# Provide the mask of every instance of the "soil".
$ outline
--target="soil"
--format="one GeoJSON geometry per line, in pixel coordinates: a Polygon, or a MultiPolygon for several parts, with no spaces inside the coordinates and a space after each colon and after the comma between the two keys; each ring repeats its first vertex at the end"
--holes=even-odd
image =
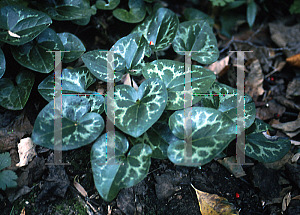
{"type": "MultiPolygon", "coordinates": [[[[63,162],[71,165],[52,166],[48,164],[54,151],[36,146],[37,155],[28,166],[14,170],[23,181],[18,189],[0,190],[0,208],[1,214],[21,214],[22,209],[31,215],[91,214],[106,215],[160,214],[165,215],[201,214],[199,204],[196,193],[191,184],[199,190],[224,197],[235,206],[240,215],[268,214],[273,215],[282,214],[293,215],[300,214],[300,207],[299,200],[292,200],[286,210],[282,211],[283,197],[290,192],[293,197],[300,195],[299,177],[300,173],[300,161],[291,164],[290,160],[294,153],[298,150],[298,146],[293,146],[288,154],[278,162],[271,164],[263,164],[247,157],[245,162],[253,165],[243,165],[246,176],[237,178],[221,164],[215,160],[200,167],[187,167],[175,165],[168,160],[151,159],[151,166],[147,177],[135,186],[121,190],[116,199],[111,202],[105,202],[99,195],[94,185],[90,161],[90,152],[92,144],[79,149],[63,152],[63,162]],[[87,192],[87,197],[82,196],[73,185],[74,181],[78,182],[87,192]],[[14,197],[18,190],[22,194],[14,202],[10,198],[14,197]]],[[[119,21],[112,16],[111,11],[98,11],[87,26],[78,26],[68,22],[60,22],[54,21],[52,27],[58,32],[71,32],[80,38],[86,46],[87,51],[98,49],[108,49],[120,38],[129,34],[135,25],[119,21]]],[[[37,115],[47,103],[37,91],[38,84],[49,75],[36,73],[35,83],[25,108],[21,111],[11,111],[0,107],[0,129],[6,127],[17,119],[22,114],[26,115],[33,127],[37,115]]],[[[263,85],[264,89],[270,89],[273,85],[282,94],[281,85],[286,89],[289,82],[298,74],[300,70],[286,66],[284,70],[289,72],[276,73],[272,76],[277,80],[283,79],[284,83],[278,84],[274,82],[270,83],[269,79],[264,79],[263,85]]],[[[273,115],[264,121],[268,122],[275,118],[281,122],[287,122],[297,119],[298,112],[292,108],[286,108],[279,117],[273,115]]],[[[181,16],[183,8],[195,6],[190,0],[182,4],[180,1],[164,1],[175,12],[181,16]]],[[[9,46],[5,44],[2,49],[6,55],[7,65],[7,71],[18,71],[11,65],[17,65],[9,51],[9,46]]],[[[12,144],[16,147],[9,149],[14,163],[18,162],[17,151],[17,144],[22,137],[30,137],[30,132],[18,138],[12,144]]],[[[258,15],[254,29],[258,29],[259,25],[274,21],[274,16],[269,12],[266,20],[261,16],[265,14],[258,15]]],[[[234,72],[227,72],[219,81],[233,86],[236,81],[234,72]]],[[[263,31],[260,43],[266,45],[277,47],[263,31]]],[[[174,59],[178,56],[170,49],[160,53],[166,58],[174,59]]],[[[229,40],[225,41],[215,29],[220,48],[224,48],[229,40]]],[[[242,25],[236,30],[235,35],[244,34],[246,26],[242,25]]],[[[257,106],[267,108],[266,103],[262,102],[262,97],[257,97],[257,106]]],[[[73,63],[65,64],[62,67],[82,65],[82,61],[79,60],[73,63]]],[[[203,1],[198,7],[205,11],[208,1],[203,1]]],[[[15,76],[15,72],[6,73],[4,77],[10,78],[15,76]]],[[[229,148],[235,155],[235,142],[229,148]]],[[[221,52],[220,59],[226,56],[225,52],[221,52]]],[[[300,137],[296,135],[293,139],[299,141],[300,137]]],[[[281,12],[277,8],[273,14],[281,12]]],[[[285,136],[278,131],[277,135],[285,136]]],[[[228,62],[232,66],[235,62],[228,62]]],[[[282,9],[281,13],[287,13],[282,9]]],[[[97,88],[96,84],[91,87],[97,88]]],[[[155,58],[151,56],[150,61],[155,58]]],[[[256,38],[256,42],[260,40],[256,38]]]]}

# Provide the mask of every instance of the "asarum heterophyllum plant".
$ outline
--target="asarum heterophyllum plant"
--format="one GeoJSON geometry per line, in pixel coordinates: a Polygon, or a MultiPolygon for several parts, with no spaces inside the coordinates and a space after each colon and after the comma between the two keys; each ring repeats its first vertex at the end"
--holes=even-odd
{"type": "MultiPolygon", "coordinates": [[[[185,78],[185,63],[166,59],[159,59],[146,63],[144,58],[156,52],[167,49],[171,46],[180,56],[191,52],[191,59],[203,65],[210,64],[217,60],[219,56],[216,39],[210,25],[204,20],[192,20],[179,23],[177,15],[167,8],[155,7],[150,15],[128,35],[120,39],[107,51],[97,50],[86,52],[82,42],[74,35],[68,32],[56,34],[54,30],[47,28],[52,22],[47,14],[24,7],[12,5],[0,8],[0,22],[4,29],[14,34],[0,32],[0,40],[12,45],[11,51],[14,57],[22,66],[38,72],[49,73],[53,70],[53,57],[49,50],[71,50],[61,54],[62,62],[70,62],[76,60],[83,53],[82,57],[85,67],[62,70],[62,93],[67,95],[62,95],[62,151],[71,150],[93,143],[91,154],[91,163],[95,185],[104,201],[112,201],[121,189],[135,185],[147,176],[151,163],[151,158],[168,159],[177,165],[185,165],[185,151],[186,139],[191,140],[192,150],[190,166],[203,165],[218,157],[226,156],[224,151],[236,137],[237,133],[245,132],[246,136],[245,155],[262,162],[273,162],[280,159],[289,151],[291,144],[287,138],[267,138],[261,133],[271,128],[267,124],[255,118],[256,112],[254,103],[249,95],[244,95],[245,111],[245,131],[236,131],[237,115],[237,90],[233,88],[215,81],[216,77],[213,72],[199,65],[192,65],[190,83],[192,88],[191,135],[185,139],[184,110],[186,99],[184,93],[186,83],[185,78]],[[108,97],[87,90],[97,79],[108,82],[108,63],[114,70],[114,82],[118,84],[124,74],[128,73],[133,76],[143,76],[146,80],[142,82],[137,90],[130,86],[121,84],[115,86],[112,107],[107,104],[108,97]],[[116,130],[114,134],[114,147],[107,144],[107,136],[112,134],[103,133],[106,125],[101,115],[107,114],[114,123],[116,130]],[[19,25],[18,18],[23,21],[34,14],[37,18],[35,25],[27,25],[29,30],[20,31],[24,25],[19,25]],[[108,52],[114,52],[113,61],[108,62],[108,52]],[[113,158],[107,156],[107,150],[114,150],[113,158]],[[11,14],[15,15],[15,20],[7,19],[11,14]],[[114,165],[109,165],[109,159],[114,159],[114,165]],[[18,29],[10,26],[18,26],[18,29]]],[[[34,143],[54,150],[54,73],[39,83],[38,91],[49,102],[39,114],[35,122],[32,137],[34,143]]],[[[26,103],[34,81],[33,72],[25,71],[16,78],[17,86],[1,78],[0,105],[12,109],[22,109],[26,103]],[[21,90],[26,93],[21,95],[21,90]]],[[[58,14],[48,5],[43,9],[53,18],[61,20],[70,15],[67,11],[58,14]]],[[[85,18],[75,13],[74,23],[84,23],[92,15],[91,10],[85,18]]],[[[130,20],[135,16],[133,10],[127,13],[120,11],[115,13],[130,20]]],[[[4,53],[0,53],[0,67],[4,53]]],[[[142,14],[137,14],[139,19],[143,19],[142,14]]],[[[105,6],[99,1],[99,7],[105,6]]]]}

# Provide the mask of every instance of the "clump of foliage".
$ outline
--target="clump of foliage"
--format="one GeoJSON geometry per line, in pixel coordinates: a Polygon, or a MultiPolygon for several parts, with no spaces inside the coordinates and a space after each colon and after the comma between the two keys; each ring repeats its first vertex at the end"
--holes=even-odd
{"type": "Polygon", "coordinates": [[[300,0],[294,0],[293,4],[291,5],[289,10],[291,14],[295,14],[300,13],[300,0]]]}
{"type": "MultiPolygon", "coordinates": [[[[47,50],[70,51],[61,54],[63,62],[71,62],[81,57],[86,67],[70,69],[65,68],[62,72],[62,93],[80,94],[85,96],[62,96],[62,150],[71,150],[93,143],[91,154],[91,162],[95,185],[103,199],[107,201],[113,200],[121,189],[132,186],[144,179],[148,173],[152,158],[167,159],[178,165],[201,166],[218,156],[225,156],[224,151],[237,135],[245,131],[236,129],[237,115],[237,90],[221,83],[215,82],[216,77],[213,72],[199,65],[191,65],[191,90],[185,88],[185,64],[174,60],[158,59],[147,63],[144,56],[149,57],[154,53],[168,49],[171,45],[174,51],[180,55],[191,54],[191,59],[203,65],[210,64],[217,60],[219,56],[216,39],[210,26],[211,22],[202,17],[201,19],[190,19],[181,23],[175,13],[168,9],[155,5],[145,19],[131,7],[135,1],[129,1],[130,12],[119,11],[120,16],[128,17],[128,21],[133,17],[143,21],[128,35],[120,39],[108,50],[114,53],[113,61],[109,53],[98,50],[86,51],[80,39],[68,32],[58,34],[49,27],[53,19],[62,20],[70,20],[81,25],[86,25],[97,8],[101,8],[102,1],[97,1],[96,6],[90,6],[88,0],[72,1],[39,1],[36,6],[42,9],[42,12],[20,5],[9,4],[0,8],[0,40],[11,45],[11,51],[16,61],[31,71],[22,72],[15,86],[5,80],[0,79],[0,105],[10,109],[22,109],[26,103],[34,81],[34,72],[49,73],[53,70],[53,55],[47,50]],[[120,84],[114,87],[114,97],[101,95],[87,90],[97,79],[110,83],[119,81],[127,72],[132,76],[142,76],[146,79],[139,87],[137,91],[131,86],[120,84]],[[185,126],[185,104],[188,99],[184,96],[191,91],[192,105],[201,104],[192,108],[190,122],[192,133],[187,137],[185,126]],[[101,115],[105,114],[115,125],[117,132],[103,133],[105,123],[101,115]],[[187,141],[192,141],[192,154],[186,163],[185,148],[187,141]],[[113,139],[114,146],[107,144],[109,139],[113,139]],[[113,79],[107,72],[113,68],[113,79]],[[114,151],[112,158],[107,155],[108,151],[114,151]]],[[[273,162],[283,157],[290,150],[290,142],[287,138],[268,139],[261,133],[269,128],[267,124],[255,118],[255,106],[250,95],[245,95],[244,99],[246,143],[244,154],[261,162],[273,162]]],[[[49,102],[39,114],[35,122],[32,137],[34,143],[54,150],[54,73],[40,83],[38,89],[41,95],[49,102]]],[[[0,53],[1,68],[0,74],[4,75],[5,65],[4,54],[0,53]]],[[[103,5],[109,7],[115,0],[103,5]]],[[[109,9],[116,8],[117,3],[109,9]]],[[[12,3],[16,1],[6,1],[12,3]]]]}
{"type": "Polygon", "coordinates": [[[11,170],[2,170],[5,168],[10,166],[11,164],[11,158],[9,153],[7,152],[0,154],[0,189],[5,190],[7,189],[5,188],[12,188],[17,186],[17,182],[15,180],[19,177],[17,177],[16,173],[11,170]]]}

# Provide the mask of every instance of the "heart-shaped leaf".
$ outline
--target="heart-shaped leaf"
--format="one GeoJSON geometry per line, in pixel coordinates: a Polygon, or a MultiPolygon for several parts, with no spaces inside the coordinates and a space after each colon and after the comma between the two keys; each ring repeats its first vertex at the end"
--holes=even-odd
{"type": "MultiPolygon", "coordinates": [[[[156,60],[144,66],[142,72],[145,78],[158,78],[162,80],[165,84],[167,88],[168,92],[168,97],[167,110],[176,110],[184,108],[185,101],[184,97],[185,93],[184,91],[185,87],[185,67],[184,63],[179,62],[170,60],[156,60]]],[[[197,94],[205,93],[211,86],[215,80],[215,76],[213,72],[200,66],[192,66],[191,79],[192,93],[193,91],[192,101],[192,105],[200,101],[201,97],[196,95],[197,94]]]]}
{"type": "Polygon", "coordinates": [[[1,48],[0,50],[0,77],[1,79],[3,75],[4,75],[6,67],[6,63],[4,54],[1,48]]]}
{"type": "Polygon", "coordinates": [[[90,6],[90,0],[54,0],[48,1],[39,1],[38,3],[39,9],[43,11],[49,15],[52,19],[57,20],[73,20],[89,18],[94,12],[94,11],[90,6]]]}
{"type": "Polygon", "coordinates": [[[210,16],[199,10],[194,8],[186,8],[183,13],[185,18],[188,20],[202,20],[208,22],[209,25],[212,26],[214,25],[214,21],[210,16]]]}
{"type": "Polygon", "coordinates": [[[125,133],[126,133],[134,137],[138,137],[148,130],[161,116],[166,106],[168,97],[166,88],[164,83],[160,79],[151,78],[143,82],[139,87],[138,92],[130,86],[126,85],[119,85],[115,87],[115,91],[114,98],[109,98],[113,101],[112,104],[108,104],[106,99],[105,110],[108,116],[112,116],[115,115],[115,119],[109,119],[114,121],[116,126],[125,133]]]}
{"type": "Polygon", "coordinates": [[[165,8],[159,8],[154,14],[146,18],[143,23],[137,26],[133,31],[134,32],[141,32],[147,40],[149,45],[150,44],[153,51],[159,51],[164,49],[167,48],[174,39],[178,28],[179,22],[178,18],[176,14],[170,10],[165,8]]]}
{"type": "MultiPolygon", "coordinates": [[[[55,31],[49,28],[45,29],[37,38],[23,45],[17,46],[11,46],[11,51],[13,56],[15,60],[23,66],[32,70],[43,73],[50,73],[54,68],[53,63],[54,65],[54,54],[48,50],[54,51],[64,51],[64,47],[60,39],[57,35],[55,31]]],[[[61,54],[63,58],[63,52],[61,54]]]]}
{"type": "Polygon", "coordinates": [[[61,40],[65,51],[70,51],[64,53],[63,63],[68,63],[74,61],[80,57],[86,50],[84,45],[78,37],[77,37],[73,34],[66,32],[64,33],[59,33],[57,34],[61,40]]]}
{"type": "Polygon", "coordinates": [[[210,64],[217,60],[219,56],[219,51],[217,45],[217,41],[214,35],[211,27],[206,21],[200,20],[193,20],[180,23],[176,36],[172,44],[174,51],[181,55],[185,55],[185,51],[191,51],[191,55],[192,59],[202,64],[210,64]]]}
{"type": "MultiPolygon", "coordinates": [[[[85,93],[87,88],[91,85],[96,81],[95,77],[90,73],[88,69],[84,67],[79,67],[81,68],[71,69],[63,69],[62,72],[61,83],[62,81],[62,93],[76,93],[85,93]]],[[[51,75],[50,75],[39,84],[38,89],[39,93],[41,94],[43,98],[49,102],[54,99],[54,94],[53,87],[55,84],[55,77],[53,72],[51,75]]]]}
{"type": "Polygon", "coordinates": [[[203,165],[209,162],[225,149],[228,145],[236,136],[236,124],[225,114],[215,109],[202,107],[192,107],[190,119],[187,123],[191,123],[192,134],[186,138],[190,143],[185,143],[184,136],[186,131],[184,126],[185,122],[184,113],[185,110],[179,110],[172,114],[169,120],[169,126],[174,135],[182,140],[180,140],[170,143],[168,150],[168,157],[173,163],[188,166],[203,165]],[[184,157],[185,145],[192,143],[192,155],[191,160],[184,157]]]}
{"type": "Polygon", "coordinates": [[[129,0],[128,4],[130,11],[128,11],[124,9],[118,8],[113,11],[113,15],[118,19],[125,22],[132,23],[136,23],[141,22],[144,18],[146,14],[146,9],[145,4],[143,0],[129,0]]]}
{"type": "Polygon", "coordinates": [[[27,71],[20,72],[16,77],[15,81],[17,85],[18,86],[15,86],[12,80],[6,78],[0,79],[0,105],[3,107],[7,109],[16,110],[22,110],[24,107],[30,95],[31,90],[33,86],[35,78],[34,74],[30,71],[26,70],[27,71]]]}
{"type": "Polygon", "coordinates": [[[112,10],[118,6],[120,2],[120,0],[97,0],[96,5],[97,8],[103,10],[112,10]]]}
{"type": "MultiPolygon", "coordinates": [[[[91,143],[100,135],[104,128],[104,120],[99,114],[95,113],[89,113],[90,109],[90,105],[89,101],[85,98],[77,96],[71,95],[73,96],[62,96],[62,120],[61,118],[62,125],[62,150],[64,151],[78,148],[91,143]]],[[[39,114],[35,122],[31,138],[35,144],[37,144],[47,148],[54,149],[54,99],[50,103],[45,106],[39,114]]]]}
{"type": "Polygon", "coordinates": [[[264,121],[257,118],[255,118],[255,120],[253,124],[247,129],[246,128],[246,132],[245,134],[247,135],[253,133],[260,133],[264,131],[271,130],[273,130],[273,128],[268,124],[264,122],[264,121]]]}
{"type": "MultiPolygon", "coordinates": [[[[201,103],[203,106],[213,108],[225,113],[235,122],[237,121],[237,89],[235,89],[224,84],[218,82],[214,82],[212,86],[207,92],[205,96],[201,96],[202,98],[201,103]]],[[[245,112],[245,118],[240,120],[244,121],[245,119],[245,128],[249,128],[253,123],[255,119],[256,113],[255,109],[255,105],[252,99],[249,95],[245,94],[244,99],[245,104],[244,108],[245,112]]],[[[242,92],[238,93],[242,94],[242,92]]]]}
{"type": "Polygon", "coordinates": [[[107,73],[109,69],[107,67],[107,63],[109,63],[110,67],[114,69],[114,81],[116,82],[120,81],[125,71],[124,68],[125,68],[124,59],[120,57],[116,56],[116,58],[114,58],[114,63],[110,60],[108,60],[108,51],[96,50],[92,50],[94,51],[86,52],[82,57],[82,59],[85,64],[90,71],[96,78],[101,80],[107,82],[108,75],[107,73]]]}
{"type": "Polygon", "coordinates": [[[111,147],[107,143],[107,136],[111,134],[108,133],[101,136],[94,144],[92,148],[91,155],[91,162],[93,174],[95,185],[99,193],[104,200],[109,202],[113,200],[117,195],[120,189],[129,187],[133,186],[143,180],[147,175],[150,167],[151,161],[151,155],[152,151],[149,145],[144,144],[140,144],[133,146],[126,157],[125,154],[128,150],[129,145],[126,137],[119,132],[116,132],[110,136],[115,138],[114,144],[115,156],[111,158],[107,158],[107,147],[111,147]],[[116,163],[112,164],[106,161],[110,159],[114,159],[116,163]]]}
{"type": "Polygon", "coordinates": [[[129,70],[141,63],[145,55],[149,57],[150,57],[151,53],[151,51],[150,47],[145,38],[141,33],[132,33],[127,36],[120,39],[114,44],[110,50],[110,51],[114,51],[114,57],[115,61],[114,64],[120,69],[126,68],[129,70]]]}
{"type": "Polygon", "coordinates": [[[152,153],[151,157],[158,159],[166,159],[167,157],[167,151],[169,144],[169,143],[174,142],[179,139],[171,132],[171,131],[168,125],[169,118],[171,114],[171,111],[164,111],[164,112],[159,120],[142,135],[139,137],[135,138],[130,136],[128,137],[131,143],[135,145],[135,144],[144,143],[150,145],[151,148],[153,152],[152,153]]]}
{"type": "Polygon", "coordinates": [[[10,5],[0,9],[0,28],[5,31],[0,31],[0,40],[6,43],[13,45],[21,45],[26,43],[32,40],[36,37],[47,28],[52,22],[51,18],[46,14],[42,12],[35,10],[19,5],[10,5]]]}
{"type": "Polygon", "coordinates": [[[245,151],[245,155],[246,155],[255,159],[261,162],[267,162],[265,163],[274,162],[280,159],[286,155],[290,149],[291,145],[291,141],[287,138],[281,137],[272,137],[268,138],[264,135],[261,133],[253,133],[246,136],[245,151]]]}

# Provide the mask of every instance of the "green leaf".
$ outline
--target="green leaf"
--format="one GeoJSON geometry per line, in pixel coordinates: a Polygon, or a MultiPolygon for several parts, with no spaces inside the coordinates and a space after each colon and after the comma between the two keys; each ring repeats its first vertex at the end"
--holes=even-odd
{"type": "Polygon", "coordinates": [[[87,98],[91,106],[91,112],[96,112],[94,113],[102,114],[104,111],[104,98],[101,94],[95,93],[94,94],[88,95],[83,95],[83,97],[87,98]]]}
{"type": "Polygon", "coordinates": [[[213,6],[219,6],[223,7],[228,3],[234,2],[234,0],[209,0],[212,2],[213,6]]]}
{"type": "MultiPolygon", "coordinates": [[[[142,73],[146,79],[151,78],[158,78],[162,80],[165,84],[167,88],[168,92],[168,97],[167,110],[176,110],[184,108],[185,100],[184,101],[185,76],[185,67],[184,63],[179,62],[170,60],[157,60],[150,63],[143,67],[142,73]]],[[[215,80],[215,76],[213,72],[200,66],[192,66],[191,79],[192,83],[191,83],[193,95],[192,98],[192,105],[200,101],[201,97],[194,94],[198,94],[205,93],[209,89],[215,80]]]]}
{"type": "Polygon", "coordinates": [[[232,140],[235,139],[237,130],[236,125],[227,115],[215,109],[203,107],[192,107],[191,114],[191,125],[192,132],[191,136],[186,137],[188,141],[191,141],[192,147],[192,155],[191,160],[187,161],[184,156],[185,146],[187,144],[184,139],[185,130],[184,123],[185,125],[184,114],[185,110],[179,110],[172,114],[169,120],[169,126],[174,135],[182,140],[171,143],[168,149],[168,157],[173,163],[188,166],[203,165],[209,162],[225,149],[232,140]]]}
{"type": "Polygon", "coordinates": [[[120,189],[129,187],[133,186],[143,180],[147,176],[151,163],[151,155],[152,151],[149,145],[143,144],[139,144],[132,147],[127,156],[124,155],[128,150],[129,145],[127,140],[124,135],[119,132],[103,134],[94,144],[92,148],[91,155],[91,162],[93,174],[95,185],[99,193],[104,200],[108,202],[112,201],[117,195],[120,189]],[[115,157],[107,158],[107,147],[111,147],[107,142],[108,134],[115,138],[114,145],[115,157]],[[106,160],[115,159],[115,163],[111,164],[106,160]]]}
{"type": "Polygon", "coordinates": [[[219,51],[217,45],[217,41],[213,33],[212,29],[206,21],[200,20],[193,20],[191,21],[187,21],[180,24],[175,38],[172,45],[175,52],[176,52],[180,55],[185,55],[187,51],[192,51],[191,55],[192,59],[202,64],[210,64],[217,60],[219,56],[219,51]]]}
{"type": "Polygon", "coordinates": [[[165,8],[159,8],[154,14],[150,16],[145,19],[144,22],[137,26],[133,31],[134,32],[141,32],[147,40],[149,45],[150,44],[153,51],[159,51],[164,49],[167,48],[174,39],[175,38],[178,27],[179,22],[178,18],[176,14],[170,10],[165,8]]]}
{"type": "Polygon", "coordinates": [[[5,152],[5,153],[0,154],[0,170],[4,170],[3,169],[10,166],[11,164],[11,159],[10,154],[9,152],[5,152]]]}
{"type": "Polygon", "coordinates": [[[73,34],[66,32],[62,33],[59,33],[57,34],[61,40],[65,51],[70,51],[64,53],[63,63],[68,63],[74,61],[80,57],[86,50],[84,45],[78,37],[77,37],[73,34]]]}
{"type": "Polygon", "coordinates": [[[299,15],[300,11],[300,1],[298,0],[294,0],[293,4],[291,5],[289,10],[291,14],[297,14],[298,13],[299,15]]]}
{"type": "Polygon", "coordinates": [[[1,48],[0,51],[0,77],[1,79],[4,74],[6,69],[6,65],[5,56],[1,48]]]}
{"type": "Polygon", "coordinates": [[[90,71],[96,78],[101,80],[107,82],[107,72],[108,68],[107,67],[107,63],[111,64],[109,65],[111,66],[109,67],[114,69],[114,81],[116,82],[120,81],[122,77],[125,70],[124,69],[125,64],[124,63],[124,59],[120,57],[118,57],[114,58],[114,62],[108,61],[108,51],[96,50],[92,50],[94,51],[86,52],[82,57],[82,59],[85,64],[90,71]]]}
{"type": "Polygon", "coordinates": [[[15,180],[19,177],[17,177],[16,173],[11,170],[5,170],[1,172],[0,173],[0,189],[5,190],[7,188],[12,188],[17,186],[17,182],[15,180]]]}
{"type": "Polygon", "coordinates": [[[194,8],[186,8],[183,13],[185,18],[185,19],[190,20],[201,20],[205,21],[211,26],[215,25],[214,24],[214,20],[208,15],[201,11],[194,8]]]}
{"type": "MultiPolygon", "coordinates": [[[[75,149],[91,143],[100,135],[104,128],[104,120],[99,114],[95,113],[89,113],[90,109],[90,105],[89,101],[85,98],[78,96],[71,95],[73,96],[63,96],[62,99],[62,151],[75,149]]],[[[39,114],[35,122],[32,134],[32,139],[34,143],[42,146],[47,148],[54,149],[54,99],[50,103],[45,106],[39,114]]]]}
{"type": "Polygon", "coordinates": [[[13,45],[21,45],[26,43],[32,40],[36,37],[47,28],[52,22],[51,18],[47,15],[45,13],[28,8],[24,7],[20,5],[10,5],[0,9],[0,28],[3,29],[0,33],[0,40],[6,43],[13,45]]]}
{"type": "Polygon", "coordinates": [[[170,143],[175,141],[179,139],[175,136],[174,136],[170,129],[168,125],[169,118],[171,114],[170,115],[170,111],[165,111],[162,115],[160,119],[142,135],[140,137],[134,138],[130,136],[128,137],[131,143],[135,145],[141,143],[147,144],[151,147],[152,151],[152,155],[151,156],[152,158],[161,159],[166,159],[167,157],[167,151],[169,144],[170,143]]]}
{"type": "Polygon", "coordinates": [[[253,1],[255,0],[252,0],[248,3],[247,8],[247,21],[249,25],[250,28],[252,28],[257,14],[257,6],[255,2],[253,1]]]}
{"type": "MultiPolygon", "coordinates": [[[[64,51],[64,47],[60,39],[57,35],[54,30],[48,28],[40,34],[37,38],[23,45],[17,46],[11,46],[11,51],[13,56],[15,60],[23,66],[32,70],[43,73],[50,73],[54,68],[54,53],[49,51],[64,51]]],[[[62,52],[61,55],[63,58],[64,53],[62,52]]]]}
{"type": "Polygon", "coordinates": [[[97,8],[103,10],[112,10],[118,6],[120,2],[120,0],[97,0],[96,5],[97,8]]]}
{"type": "MultiPolygon", "coordinates": [[[[201,96],[201,103],[204,107],[208,107],[216,109],[227,114],[232,120],[232,121],[236,123],[237,119],[237,89],[235,89],[224,84],[222,84],[218,82],[214,82],[212,86],[207,92],[205,96],[201,96]]],[[[247,94],[245,94],[244,99],[245,104],[244,108],[245,112],[245,128],[249,128],[253,123],[255,119],[256,114],[255,105],[251,97],[247,94]]]]}
{"type": "Polygon", "coordinates": [[[150,78],[143,82],[139,87],[138,92],[133,88],[127,85],[119,85],[115,87],[115,91],[114,98],[109,98],[114,101],[108,106],[106,99],[105,110],[108,116],[109,117],[115,115],[115,119],[109,119],[115,122],[115,126],[124,132],[134,137],[138,137],[148,130],[160,117],[164,110],[166,106],[168,97],[167,92],[165,85],[162,81],[158,79],[150,78]]]}
{"type": "Polygon", "coordinates": [[[255,118],[255,120],[253,124],[247,129],[246,130],[246,135],[253,133],[258,133],[269,130],[273,130],[273,128],[268,124],[264,122],[264,121],[257,118],[255,118]]]}
{"type": "Polygon", "coordinates": [[[141,63],[145,55],[149,57],[151,55],[151,51],[150,47],[145,38],[141,33],[132,33],[127,36],[120,39],[114,44],[110,50],[110,51],[114,51],[114,57],[115,61],[114,64],[118,66],[115,66],[120,69],[124,69],[125,68],[129,70],[141,63]]]}
{"type": "Polygon", "coordinates": [[[30,71],[25,70],[27,71],[20,72],[16,77],[15,81],[17,85],[16,87],[13,82],[12,80],[6,78],[0,79],[0,105],[5,108],[7,109],[14,110],[22,110],[24,107],[30,95],[31,90],[33,86],[35,78],[34,74],[30,71]]]}
{"type": "Polygon", "coordinates": [[[28,5],[28,0],[2,0],[0,3],[0,8],[10,5],[21,5],[25,7],[28,5]]]}
{"type": "MultiPolygon", "coordinates": [[[[96,80],[94,76],[90,73],[88,69],[84,67],[79,67],[81,68],[71,69],[63,69],[62,72],[61,80],[62,86],[62,93],[70,93],[74,94],[81,93],[81,94],[85,93],[88,87],[93,84],[96,80]]],[[[54,99],[54,90],[53,86],[55,85],[55,78],[54,73],[52,73],[39,84],[38,89],[39,93],[41,94],[43,98],[49,102],[54,99]]]]}
{"type": "Polygon", "coordinates": [[[143,0],[129,0],[128,5],[130,10],[128,13],[128,11],[124,9],[118,8],[113,11],[113,15],[118,19],[125,22],[132,23],[136,23],[141,22],[144,18],[146,14],[146,9],[145,4],[143,0]]]}
{"type": "Polygon", "coordinates": [[[291,141],[287,138],[283,137],[271,137],[267,138],[261,133],[253,133],[251,134],[246,136],[245,151],[245,155],[246,155],[264,163],[274,162],[280,159],[286,155],[290,149],[291,145],[291,141]]]}
{"type": "Polygon", "coordinates": [[[38,3],[39,9],[43,11],[49,15],[52,19],[57,20],[65,21],[66,20],[74,20],[90,18],[94,11],[90,6],[90,1],[88,0],[49,0],[45,1],[39,1],[38,3]]]}

